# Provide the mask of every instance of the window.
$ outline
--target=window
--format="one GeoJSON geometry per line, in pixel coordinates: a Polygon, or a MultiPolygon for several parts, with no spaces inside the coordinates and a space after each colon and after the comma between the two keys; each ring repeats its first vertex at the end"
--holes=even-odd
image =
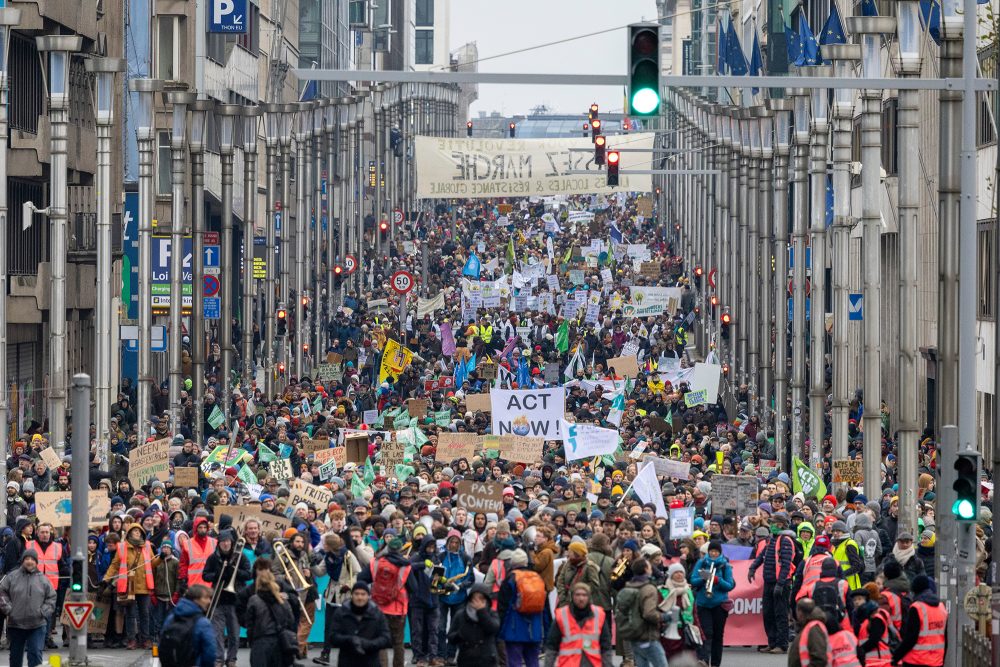
{"type": "Polygon", "coordinates": [[[45,90],[39,57],[34,38],[16,32],[11,34],[9,50],[9,128],[32,133],[37,133],[38,118],[44,111],[45,90]]]}
{"type": "Polygon", "coordinates": [[[368,8],[366,0],[350,0],[349,5],[349,27],[352,29],[366,29],[368,26],[368,8]]]}
{"type": "Polygon", "coordinates": [[[428,65],[433,64],[434,48],[434,43],[433,30],[415,30],[415,64],[422,65],[428,65]]]}
{"type": "Polygon", "coordinates": [[[995,320],[996,316],[995,302],[996,294],[996,284],[994,274],[994,242],[996,231],[996,220],[987,220],[978,222],[977,231],[978,235],[977,254],[977,318],[995,320]]]}
{"type": "Polygon", "coordinates": [[[181,17],[172,15],[161,15],[157,17],[156,42],[156,77],[162,80],[172,81],[180,79],[180,59],[181,45],[180,40],[181,33],[180,29],[181,17]]]}
{"type": "Polygon", "coordinates": [[[884,102],[882,113],[882,139],[881,162],[888,176],[898,175],[898,98],[890,98],[884,102]]]}
{"type": "Polygon", "coordinates": [[[251,3],[248,3],[246,21],[246,32],[241,34],[237,34],[237,45],[249,52],[256,57],[259,55],[259,46],[260,8],[251,3]]]}
{"type": "Polygon", "coordinates": [[[171,132],[161,131],[157,133],[157,162],[156,166],[157,196],[169,196],[171,192],[171,132]]]}
{"type": "Polygon", "coordinates": [[[415,23],[415,27],[434,27],[434,4],[435,0],[416,0],[415,23]]]}

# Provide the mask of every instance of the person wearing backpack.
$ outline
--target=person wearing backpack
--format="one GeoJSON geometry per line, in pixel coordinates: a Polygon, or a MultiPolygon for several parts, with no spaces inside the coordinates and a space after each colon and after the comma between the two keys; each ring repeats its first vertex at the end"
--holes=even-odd
{"type": "Polygon", "coordinates": [[[550,629],[545,643],[546,647],[544,667],[612,667],[614,654],[613,648],[610,616],[599,606],[591,603],[590,590],[588,584],[576,583],[571,588],[571,603],[556,610],[555,619],[550,629]]]}
{"type": "Polygon", "coordinates": [[[158,647],[158,651],[161,667],[214,667],[216,656],[216,638],[211,623],[204,615],[211,603],[212,595],[211,589],[196,583],[189,587],[184,596],[164,622],[158,647]]]}
{"type": "Polygon", "coordinates": [[[699,560],[691,576],[691,586],[696,592],[696,606],[703,638],[703,642],[698,651],[699,659],[712,667],[720,667],[722,658],[725,627],[731,605],[728,594],[736,587],[731,566],[728,560],[722,553],[722,544],[718,541],[711,541],[708,547],[708,554],[699,560]],[[711,594],[707,589],[711,581],[711,594]]]}
{"type": "Polygon", "coordinates": [[[666,622],[673,616],[677,616],[676,611],[661,612],[658,607],[661,600],[659,591],[650,579],[651,567],[644,558],[634,562],[631,567],[632,577],[619,594],[616,601],[617,609],[615,617],[618,635],[630,643],[636,667],[667,667],[667,659],[663,648],[659,640],[661,623],[666,622]]]}
{"type": "Polygon", "coordinates": [[[795,650],[790,651],[788,657],[788,667],[832,667],[833,663],[826,624],[827,620],[826,614],[816,604],[811,598],[801,598],[796,604],[795,612],[796,620],[799,630],[795,642],[795,650]]]}
{"type": "Polygon", "coordinates": [[[500,629],[498,638],[504,642],[507,667],[538,667],[539,648],[544,640],[542,618],[545,608],[545,593],[544,582],[538,574],[528,568],[528,555],[523,549],[515,549],[511,554],[507,567],[507,574],[499,590],[497,611],[500,617],[500,629]]]}
{"type": "MultiPolygon", "coordinates": [[[[403,542],[399,537],[393,537],[386,543],[386,550],[382,555],[372,559],[368,567],[359,573],[357,581],[370,586],[372,600],[385,616],[391,634],[393,654],[393,667],[405,667],[404,632],[409,606],[409,596],[416,593],[416,583],[412,575],[412,566],[408,559],[402,554],[403,542]]],[[[387,667],[387,655],[382,658],[383,667],[387,667]]]]}

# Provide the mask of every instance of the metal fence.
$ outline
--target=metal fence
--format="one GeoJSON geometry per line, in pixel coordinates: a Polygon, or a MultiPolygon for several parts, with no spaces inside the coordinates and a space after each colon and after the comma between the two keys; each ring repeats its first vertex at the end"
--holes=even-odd
{"type": "Polygon", "coordinates": [[[992,648],[990,639],[980,634],[973,625],[965,625],[962,629],[962,656],[961,663],[962,667],[992,667],[992,648]]]}

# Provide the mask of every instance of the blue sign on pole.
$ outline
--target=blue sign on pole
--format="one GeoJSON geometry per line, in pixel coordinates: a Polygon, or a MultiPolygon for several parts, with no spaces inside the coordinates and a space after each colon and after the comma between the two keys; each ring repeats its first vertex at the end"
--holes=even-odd
{"type": "Polygon", "coordinates": [[[204,305],[204,317],[207,319],[221,319],[221,297],[206,297],[203,299],[204,305]]]}
{"type": "Polygon", "coordinates": [[[212,33],[246,33],[248,20],[247,15],[247,0],[210,0],[208,4],[209,17],[208,30],[212,33]]]}
{"type": "MultiPolygon", "coordinates": [[[[790,247],[788,249],[788,268],[790,272],[794,267],[794,248],[790,247]]],[[[806,246],[805,258],[806,256],[806,268],[809,269],[811,268],[811,248],[806,246]]]]}
{"type": "Polygon", "coordinates": [[[850,293],[849,298],[848,313],[849,321],[863,321],[863,294],[850,293]]]}
{"type": "MultiPolygon", "coordinates": [[[[793,298],[789,297],[787,302],[788,306],[788,313],[787,317],[790,324],[793,319],[793,298]]],[[[811,301],[808,297],[805,301],[805,316],[807,321],[811,319],[810,317],[811,307],[811,301]]]]}
{"type": "MultiPolygon", "coordinates": [[[[153,308],[168,308],[170,304],[170,273],[172,245],[170,236],[154,236],[152,240],[152,264],[149,269],[152,303],[153,308]]],[[[191,236],[183,237],[182,254],[182,273],[181,280],[182,286],[183,308],[192,307],[192,287],[193,273],[192,260],[193,242],[191,236]]],[[[218,272],[220,255],[220,246],[215,244],[205,244],[204,249],[204,267],[207,273],[218,272]]]]}

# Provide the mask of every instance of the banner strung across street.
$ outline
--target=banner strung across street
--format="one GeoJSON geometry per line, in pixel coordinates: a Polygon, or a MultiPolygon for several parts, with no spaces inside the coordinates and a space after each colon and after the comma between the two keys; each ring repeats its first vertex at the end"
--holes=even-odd
{"type": "Polygon", "coordinates": [[[492,422],[492,434],[497,436],[510,435],[542,437],[548,440],[562,440],[564,436],[561,426],[565,412],[565,391],[561,386],[553,389],[533,390],[512,390],[494,389],[488,394],[491,402],[492,422]]]}
{"type": "Polygon", "coordinates": [[[632,286],[630,290],[630,299],[623,307],[623,316],[628,317],[644,317],[661,315],[665,313],[672,314],[681,306],[681,289],[673,287],[654,287],[632,286]]]}
{"type": "Polygon", "coordinates": [[[628,148],[621,155],[619,187],[608,187],[606,173],[593,164],[594,148],[590,138],[526,139],[445,138],[421,136],[415,138],[417,198],[486,198],[516,196],[587,194],[635,191],[649,192],[652,188],[651,175],[627,175],[629,169],[648,169],[653,161],[652,152],[654,136],[651,132],[609,137],[607,149],[628,148]],[[577,171],[591,172],[586,174],[569,173],[577,171]]]}

